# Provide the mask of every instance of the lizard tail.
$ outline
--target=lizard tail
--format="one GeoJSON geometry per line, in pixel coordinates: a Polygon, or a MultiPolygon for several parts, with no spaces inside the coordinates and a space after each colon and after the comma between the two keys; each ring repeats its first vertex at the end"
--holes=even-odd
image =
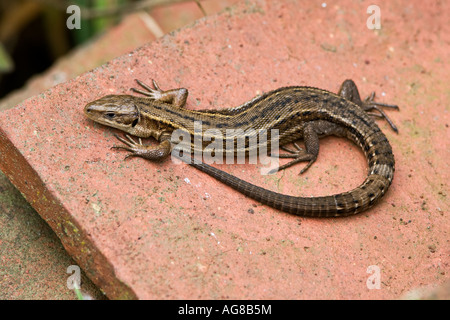
{"type": "Polygon", "coordinates": [[[255,185],[236,177],[202,162],[194,162],[189,164],[199,170],[207,174],[247,196],[274,208],[291,214],[308,217],[341,217],[352,215],[363,211],[373,206],[384,194],[387,190],[390,184],[390,180],[393,174],[393,170],[385,168],[385,174],[370,174],[362,185],[350,191],[329,196],[315,197],[298,197],[277,193],[255,185]]]}

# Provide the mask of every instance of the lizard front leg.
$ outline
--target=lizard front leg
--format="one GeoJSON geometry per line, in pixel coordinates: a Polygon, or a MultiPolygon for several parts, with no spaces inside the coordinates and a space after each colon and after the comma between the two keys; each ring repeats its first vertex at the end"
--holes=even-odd
{"type": "Polygon", "coordinates": [[[161,89],[155,80],[151,80],[155,89],[153,89],[144,83],[136,79],[136,81],[139,85],[145,89],[145,91],[139,89],[131,88],[132,91],[142,94],[151,98],[157,101],[167,103],[172,105],[176,107],[183,108],[185,105],[188,95],[188,90],[184,88],[173,89],[165,91],[161,89]]]}
{"type": "Polygon", "coordinates": [[[115,134],[114,135],[119,141],[123,142],[126,146],[114,146],[111,148],[125,150],[131,152],[124,158],[126,159],[132,157],[141,157],[153,161],[160,161],[164,159],[171,153],[172,147],[170,139],[163,136],[161,140],[159,145],[155,147],[147,145],[143,145],[140,137],[138,142],[132,139],[129,135],[125,135],[126,139],[125,139],[115,134]]]}

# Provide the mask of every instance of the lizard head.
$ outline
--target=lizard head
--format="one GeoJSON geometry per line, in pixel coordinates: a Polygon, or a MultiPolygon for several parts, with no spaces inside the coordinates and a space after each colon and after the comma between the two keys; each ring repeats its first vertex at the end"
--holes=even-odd
{"type": "Polygon", "coordinates": [[[140,110],[135,104],[132,96],[124,95],[108,95],[91,102],[86,105],[84,109],[84,114],[90,119],[98,123],[111,127],[116,128],[131,134],[134,134],[136,127],[139,123],[140,119],[140,110]]]}

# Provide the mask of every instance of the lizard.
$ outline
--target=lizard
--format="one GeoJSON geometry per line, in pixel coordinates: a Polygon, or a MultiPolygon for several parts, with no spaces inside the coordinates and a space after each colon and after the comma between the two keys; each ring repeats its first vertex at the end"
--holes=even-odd
{"type": "MultiPolygon", "coordinates": [[[[316,160],[319,152],[319,138],[330,135],[345,137],[361,147],[368,162],[368,175],[363,183],[352,190],[332,195],[315,197],[299,197],[282,194],[257,186],[200,161],[188,161],[191,166],[202,171],[247,196],[267,205],[282,211],[300,216],[317,217],[335,217],[352,215],[363,211],[371,207],[385,194],[392,182],[394,174],[395,161],[390,143],[373,119],[376,117],[385,119],[397,134],[398,129],[380,107],[399,109],[396,105],[374,102],[375,92],[362,101],[356,84],[351,80],[344,80],[337,94],[326,90],[307,86],[297,86],[283,87],[263,94],[237,107],[208,110],[191,110],[185,108],[188,92],[185,88],[162,90],[154,79],[152,88],[141,81],[135,80],[145,90],[132,88],[131,90],[146,96],[124,95],[108,95],[87,104],[84,109],[85,116],[95,122],[126,132],[125,138],[115,135],[123,144],[112,148],[125,150],[129,152],[125,158],[140,157],[153,161],[160,161],[168,157],[175,147],[170,137],[175,130],[181,130],[194,139],[208,135],[206,141],[214,139],[214,134],[208,133],[207,129],[214,129],[220,133],[225,134],[226,129],[247,129],[268,130],[277,129],[279,133],[278,142],[281,149],[287,152],[278,155],[282,158],[293,158],[290,162],[280,166],[278,170],[283,170],[299,162],[308,162],[300,173],[304,173],[316,160]],[[144,145],[141,138],[153,137],[160,143],[156,146],[144,145]],[[194,130],[194,121],[201,121],[203,131],[194,130]],[[296,142],[303,138],[304,148],[299,147],[296,142]],[[130,135],[138,137],[139,141],[134,140],[130,135]],[[294,149],[286,147],[293,143],[294,149]]],[[[245,151],[247,155],[252,147],[249,143],[239,146],[235,143],[236,148],[232,152],[245,151]]],[[[192,142],[192,148],[204,148],[205,144],[196,145],[192,142]]],[[[266,147],[271,147],[269,138],[266,147]]]]}

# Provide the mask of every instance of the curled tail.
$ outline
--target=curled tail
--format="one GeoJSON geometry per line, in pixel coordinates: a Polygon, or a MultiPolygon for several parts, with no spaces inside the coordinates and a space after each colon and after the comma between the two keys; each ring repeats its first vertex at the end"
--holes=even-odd
{"type": "Polygon", "coordinates": [[[282,194],[268,190],[250,183],[209,165],[195,160],[189,163],[191,166],[207,174],[238,191],[247,196],[262,203],[282,211],[292,214],[308,217],[334,217],[347,216],[359,213],[373,206],[387,191],[392,181],[394,172],[394,159],[390,145],[387,139],[381,131],[377,128],[368,140],[363,143],[359,143],[363,149],[369,162],[369,173],[367,178],[361,185],[350,191],[328,196],[312,197],[299,197],[282,194]]]}

